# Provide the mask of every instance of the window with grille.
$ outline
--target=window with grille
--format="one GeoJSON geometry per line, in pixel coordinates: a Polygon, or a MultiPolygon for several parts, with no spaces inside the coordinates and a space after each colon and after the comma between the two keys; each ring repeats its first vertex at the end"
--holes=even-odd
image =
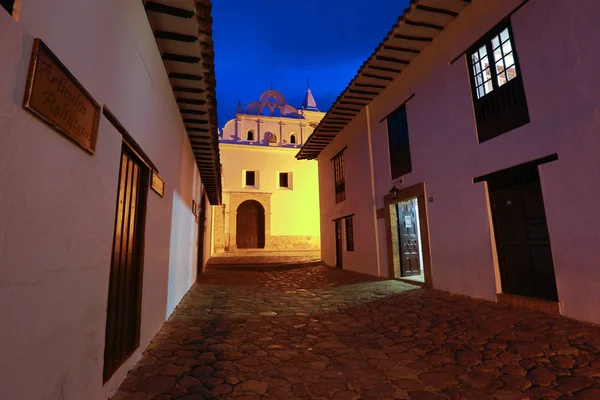
{"type": "Polygon", "coordinates": [[[468,58],[475,113],[479,142],[485,141],[526,124],[529,122],[529,117],[524,88],[512,31],[510,21],[506,20],[497,26],[471,47],[467,54],[468,58]]]}
{"type": "Polygon", "coordinates": [[[345,181],[344,164],[343,151],[333,158],[334,168],[335,195],[336,203],[346,200],[345,189],[345,181]]]}
{"type": "Polygon", "coordinates": [[[290,188],[290,173],[279,173],[279,187],[284,188],[290,188]]]}
{"type": "Polygon", "coordinates": [[[346,244],[346,250],[349,251],[354,251],[354,246],[353,225],[353,217],[349,217],[345,218],[345,222],[346,244]]]}
{"type": "Polygon", "coordinates": [[[395,179],[404,175],[412,171],[412,168],[408,130],[406,107],[407,106],[403,105],[387,118],[388,135],[390,162],[391,178],[395,179]]]}

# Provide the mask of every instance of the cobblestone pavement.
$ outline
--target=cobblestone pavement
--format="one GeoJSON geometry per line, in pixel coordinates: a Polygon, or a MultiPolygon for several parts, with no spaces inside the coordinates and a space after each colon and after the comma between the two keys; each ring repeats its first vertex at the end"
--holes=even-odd
{"type": "Polygon", "coordinates": [[[168,399],[197,400],[207,398],[232,399],[417,399],[422,400],[455,399],[600,399],[600,328],[564,318],[422,289],[396,281],[385,281],[359,274],[318,266],[279,272],[208,271],[185,298],[145,352],[142,359],[126,378],[114,400],[168,399]]]}

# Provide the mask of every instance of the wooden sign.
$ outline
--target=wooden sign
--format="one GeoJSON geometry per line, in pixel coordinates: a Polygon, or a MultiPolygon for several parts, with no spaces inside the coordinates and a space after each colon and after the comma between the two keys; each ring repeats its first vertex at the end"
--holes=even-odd
{"type": "Polygon", "coordinates": [[[164,197],[164,181],[159,177],[158,173],[154,170],[152,170],[151,181],[151,188],[158,194],[162,197],[164,197]]]}
{"type": "Polygon", "coordinates": [[[385,213],[384,208],[380,208],[376,210],[376,215],[377,219],[380,219],[385,218],[385,213]]]}
{"type": "Polygon", "coordinates": [[[35,38],[33,47],[23,106],[27,110],[40,119],[49,126],[91,154],[95,153],[101,107],[50,50],[41,39],[35,38]]]}

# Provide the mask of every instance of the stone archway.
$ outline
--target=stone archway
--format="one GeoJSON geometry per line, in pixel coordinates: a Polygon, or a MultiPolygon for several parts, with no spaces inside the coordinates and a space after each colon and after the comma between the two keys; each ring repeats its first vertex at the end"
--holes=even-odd
{"type": "Polygon", "coordinates": [[[265,211],[262,205],[255,200],[246,200],[238,206],[236,214],[236,243],[238,248],[265,248],[265,211]]]}

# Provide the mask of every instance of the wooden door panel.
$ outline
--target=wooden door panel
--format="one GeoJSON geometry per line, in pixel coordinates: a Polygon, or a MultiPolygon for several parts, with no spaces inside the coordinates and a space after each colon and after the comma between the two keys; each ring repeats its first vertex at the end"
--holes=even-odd
{"type": "Polygon", "coordinates": [[[412,276],[421,274],[420,267],[418,232],[418,217],[412,201],[397,203],[397,216],[398,236],[400,241],[401,257],[401,276],[412,276]]]}
{"type": "Polygon", "coordinates": [[[496,242],[499,260],[503,292],[557,301],[556,285],[549,236],[537,166],[530,166],[526,168],[521,167],[500,172],[488,182],[496,242]]]}
{"type": "Polygon", "coordinates": [[[264,248],[264,238],[265,234],[264,229],[264,210],[258,202],[250,200],[244,202],[239,206],[237,211],[236,232],[236,244],[238,248],[264,248]]]}
{"type": "Polygon", "coordinates": [[[143,243],[145,211],[148,183],[148,172],[146,168],[133,152],[125,145],[123,145],[116,210],[115,225],[107,307],[107,318],[104,363],[104,381],[106,382],[114,372],[130,355],[139,346],[139,339],[141,304],[141,296],[143,243]]]}

